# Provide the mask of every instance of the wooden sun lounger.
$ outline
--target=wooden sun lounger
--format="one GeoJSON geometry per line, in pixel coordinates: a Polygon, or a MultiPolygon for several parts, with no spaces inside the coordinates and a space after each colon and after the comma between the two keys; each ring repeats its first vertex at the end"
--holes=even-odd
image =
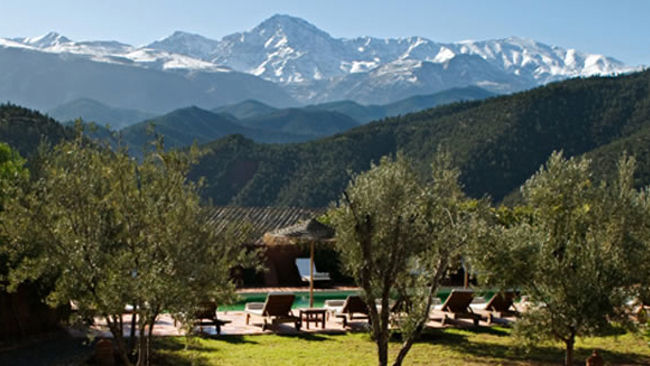
{"type": "Polygon", "coordinates": [[[195,312],[193,325],[201,328],[205,326],[215,326],[215,328],[217,335],[221,335],[221,327],[226,324],[230,323],[232,321],[218,319],[217,314],[217,307],[216,303],[212,302],[208,302],[201,304],[200,308],[195,312]]]}
{"type": "Polygon", "coordinates": [[[434,311],[434,314],[430,318],[431,320],[440,321],[443,325],[447,323],[449,319],[457,320],[458,319],[471,319],[476,327],[477,326],[481,317],[479,314],[474,313],[470,306],[473,299],[474,294],[472,290],[465,290],[453,289],[439,311],[434,311]]]}
{"type": "Polygon", "coordinates": [[[519,313],[514,306],[514,301],[517,296],[516,291],[512,290],[495,293],[485,306],[484,308],[480,310],[481,315],[486,319],[489,324],[493,323],[494,318],[502,318],[519,316],[519,313]]]}
{"type": "MultiPolygon", "coordinates": [[[[192,325],[200,327],[201,332],[204,326],[215,326],[215,328],[217,335],[220,335],[222,326],[232,322],[229,320],[224,320],[218,319],[217,314],[217,306],[215,302],[210,301],[199,304],[199,307],[193,315],[192,321],[192,325]]],[[[177,321],[178,320],[174,319],[174,327],[178,326],[177,325],[177,321]]]]}
{"type": "Polygon", "coordinates": [[[349,295],[344,301],[340,300],[326,300],[325,304],[325,308],[329,310],[328,315],[331,313],[334,317],[342,319],[343,326],[347,327],[349,321],[356,319],[369,319],[368,314],[368,308],[364,300],[363,301],[359,295],[349,295]]]}
{"type": "Polygon", "coordinates": [[[246,303],[245,307],[246,317],[246,324],[249,324],[251,316],[263,317],[263,324],[262,329],[265,330],[268,328],[270,319],[270,324],[274,326],[281,323],[294,323],[296,330],[300,330],[301,326],[301,319],[293,314],[291,308],[295,298],[294,294],[278,293],[268,293],[265,303],[256,302],[246,303]]]}

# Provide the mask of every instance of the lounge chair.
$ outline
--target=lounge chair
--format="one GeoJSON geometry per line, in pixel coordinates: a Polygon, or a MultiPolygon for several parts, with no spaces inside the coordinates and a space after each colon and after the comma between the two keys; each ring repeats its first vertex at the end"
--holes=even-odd
{"type": "Polygon", "coordinates": [[[280,293],[269,293],[264,303],[256,302],[246,303],[245,307],[246,317],[246,323],[248,326],[251,316],[263,317],[263,324],[262,329],[266,330],[269,324],[268,322],[270,319],[272,325],[290,322],[294,323],[296,330],[300,330],[301,326],[300,318],[293,315],[291,308],[295,298],[294,294],[280,293]]]}
{"type": "MultiPolygon", "coordinates": [[[[200,331],[203,332],[203,327],[208,326],[215,326],[216,334],[219,335],[221,334],[221,327],[232,322],[229,320],[224,320],[218,319],[217,314],[217,306],[215,302],[211,301],[207,301],[202,303],[201,303],[197,309],[194,313],[192,319],[192,325],[200,327],[200,331]]],[[[178,320],[174,319],[174,327],[178,326],[177,325],[177,321],[178,320]]]]}
{"type": "Polygon", "coordinates": [[[516,290],[508,290],[506,291],[495,293],[489,301],[483,306],[475,306],[472,303],[471,307],[474,311],[480,314],[482,318],[486,320],[490,324],[497,318],[515,317],[520,314],[514,306],[514,301],[517,296],[516,290]]]}
{"type": "Polygon", "coordinates": [[[344,300],[326,300],[324,306],[328,311],[328,318],[330,314],[337,318],[341,318],[344,327],[347,327],[348,322],[355,319],[369,319],[368,314],[368,308],[364,300],[363,301],[359,295],[350,295],[344,300]]]}
{"type": "Polygon", "coordinates": [[[458,319],[471,319],[476,327],[477,326],[481,317],[479,314],[474,313],[470,306],[472,302],[474,294],[472,290],[458,289],[453,289],[439,310],[434,310],[434,313],[431,317],[432,320],[440,321],[443,325],[447,323],[449,319],[457,320],[458,319]]]}
{"type": "MultiPolygon", "coordinates": [[[[306,282],[310,282],[310,258],[296,258],[295,262],[302,280],[306,282]]],[[[330,281],[330,277],[329,273],[325,273],[317,272],[314,265],[314,270],[313,277],[314,281],[330,281]]]]}
{"type": "Polygon", "coordinates": [[[194,314],[194,318],[193,325],[200,327],[201,331],[204,326],[215,326],[215,328],[217,335],[221,335],[221,327],[226,324],[231,322],[228,320],[224,320],[218,319],[217,314],[217,307],[216,303],[212,302],[206,302],[201,304],[194,314]]]}

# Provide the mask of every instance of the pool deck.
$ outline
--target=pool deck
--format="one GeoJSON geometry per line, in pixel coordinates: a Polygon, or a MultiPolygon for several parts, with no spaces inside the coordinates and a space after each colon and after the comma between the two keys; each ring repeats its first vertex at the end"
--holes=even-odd
{"type": "MultiPolygon", "coordinates": [[[[292,323],[281,324],[262,331],[262,319],[258,317],[252,317],[249,325],[245,324],[246,313],[242,311],[219,311],[217,317],[221,320],[231,321],[221,327],[221,335],[217,335],[215,326],[195,327],[194,331],[204,336],[213,337],[236,335],[248,335],[277,334],[292,335],[308,333],[318,333],[341,334],[351,331],[364,331],[368,324],[366,319],[356,319],[349,322],[347,327],[343,327],[342,320],[330,316],[324,329],[318,324],[311,323],[309,329],[303,324],[301,330],[297,331],[292,323]]],[[[157,320],[153,334],[157,336],[180,336],[184,334],[179,324],[175,324],[171,314],[161,314],[157,320]]],[[[433,328],[460,327],[473,327],[472,321],[468,319],[450,320],[445,326],[438,321],[428,321],[427,326],[433,328]]],[[[103,337],[112,337],[103,319],[97,318],[94,326],[89,330],[93,335],[103,337]]],[[[125,336],[129,335],[130,314],[123,314],[125,336]]],[[[497,321],[502,324],[512,322],[514,318],[508,318],[497,321]]],[[[479,326],[492,326],[497,324],[489,324],[481,319],[479,326]]],[[[294,309],[294,314],[298,314],[298,309],[294,309]]],[[[433,309],[432,316],[437,311],[433,309]]]]}

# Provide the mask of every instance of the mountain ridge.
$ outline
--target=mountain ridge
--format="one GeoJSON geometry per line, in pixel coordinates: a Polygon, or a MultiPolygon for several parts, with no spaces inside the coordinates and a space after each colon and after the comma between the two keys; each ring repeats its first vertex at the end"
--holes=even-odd
{"type": "MultiPolygon", "coordinates": [[[[572,77],[633,71],[614,58],[546,45],[540,42],[516,37],[482,41],[464,41],[449,43],[435,42],[419,36],[381,39],[367,36],[352,38],[335,38],[303,19],[286,15],[274,15],[249,31],[239,32],[223,37],[212,53],[191,56],[199,57],[243,72],[247,72],[287,86],[293,96],[304,102],[332,101],[330,94],[321,95],[323,88],[332,89],[339,85],[348,85],[355,74],[368,73],[381,67],[394,74],[404,69],[404,61],[414,61],[405,79],[416,83],[417,77],[413,68],[423,63],[442,64],[462,55],[475,55],[483,59],[492,67],[502,71],[501,79],[510,76],[521,79],[520,85],[510,85],[502,82],[491,91],[509,92],[521,90],[549,82],[572,77]]],[[[417,94],[428,93],[456,86],[465,86],[470,84],[451,84],[447,83],[443,86],[430,83],[417,94]]],[[[338,99],[348,99],[372,103],[376,101],[338,94],[338,99]]],[[[181,53],[182,44],[168,44],[165,50],[181,53]]],[[[375,86],[386,87],[391,81],[372,77],[375,86]]],[[[500,83],[493,79],[488,79],[483,86],[500,83]]]]}
{"type": "MultiPolygon", "coordinates": [[[[91,61],[180,74],[190,79],[197,73],[224,75],[238,73],[273,83],[292,100],[284,99],[285,106],[291,106],[293,100],[304,104],[315,104],[347,99],[366,104],[383,104],[414,95],[433,93],[455,87],[478,86],[499,93],[510,93],[568,78],[625,73],[638,70],[610,57],[547,45],[537,41],[514,37],[492,40],[444,43],[417,36],[381,39],[368,36],[352,38],[336,38],[303,19],[287,15],[274,15],[250,30],[234,33],[215,40],[196,34],[179,31],[142,47],[136,47],[113,41],[89,41],[75,42],[57,33],[50,33],[41,37],[0,39],[0,49],[18,48],[46,53],[85,58],[91,61]]],[[[201,106],[212,109],[218,105],[253,98],[253,95],[242,95],[240,99],[201,106]]],[[[269,90],[265,96],[254,97],[268,102],[279,93],[269,90]]],[[[107,100],[99,100],[103,103],[114,104],[107,100]]],[[[149,109],[142,106],[134,106],[138,109],[149,109]]],[[[21,98],[18,103],[25,104],[21,98]]]]}
{"type": "Polygon", "coordinates": [[[450,151],[461,172],[461,181],[470,196],[477,197],[488,195],[498,202],[509,196],[544,163],[553,150],[563,150],[566,156],[588,155],[597,158],[595,166],[602,175],[613,174],[616,170],[611,168],[624,150],[633,151],[639,160],[638,186],[650,184],[650,154],[646,143],[650,136],[650,70],[623,76],[574,79],[554,83],[528,91],[476,101],[449,104],[424,111],[373,122],[333,136],[305,143],[274,146],[259,145],[242,138],[227,138],[204,145],[206,155],[192,172],[193,178],[206,177],[204,196],[217,204],[229,204],[250,206],[271,205],[313,207],[322,207],[339,198],[351,174],[366,170],[383,156],[402,152],[415,161],[417,170],[425,175],[436,150],[442,147],[450,151]],[[230,182],[231,173],[241,166],[247,166],[245,178],[230,182]],[[225,185],[229,187],[227,192],[218,189],[225,185]]]}

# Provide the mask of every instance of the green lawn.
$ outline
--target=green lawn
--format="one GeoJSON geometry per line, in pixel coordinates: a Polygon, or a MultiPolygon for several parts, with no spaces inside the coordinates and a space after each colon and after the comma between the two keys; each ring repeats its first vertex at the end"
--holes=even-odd
{"type": "MultiPolygon", "coordinates": [[[[376,365],[375,348],[368,335],[363,333],[352,333],[344,335],[318,335],[282,336],[274,335],[252,336],[225,336],[218,338],[195,338],[187,348],[185,338],[159,338],[156,343],[156,364],[169,365],[301,365],[309,366],[344,365],[376,365]]],[[[527,353],[517,345],[506,328],[479,328],[471,330],[448,329],[432,331],[413,347],[406,359],[405,365],[541,365],[562,364],[563,351],[559,344],[540,345],[527,353]]],[[[584,361],[593,348],[599,348],[607,364],[650,365],[650,337],[622,333],[609,336],[579,339],[576,349],[576,364],[584,365],[584,361]]],[[[396,341],[391,346],[392,356],[396,353],[399,345],[396,341]]]]}

